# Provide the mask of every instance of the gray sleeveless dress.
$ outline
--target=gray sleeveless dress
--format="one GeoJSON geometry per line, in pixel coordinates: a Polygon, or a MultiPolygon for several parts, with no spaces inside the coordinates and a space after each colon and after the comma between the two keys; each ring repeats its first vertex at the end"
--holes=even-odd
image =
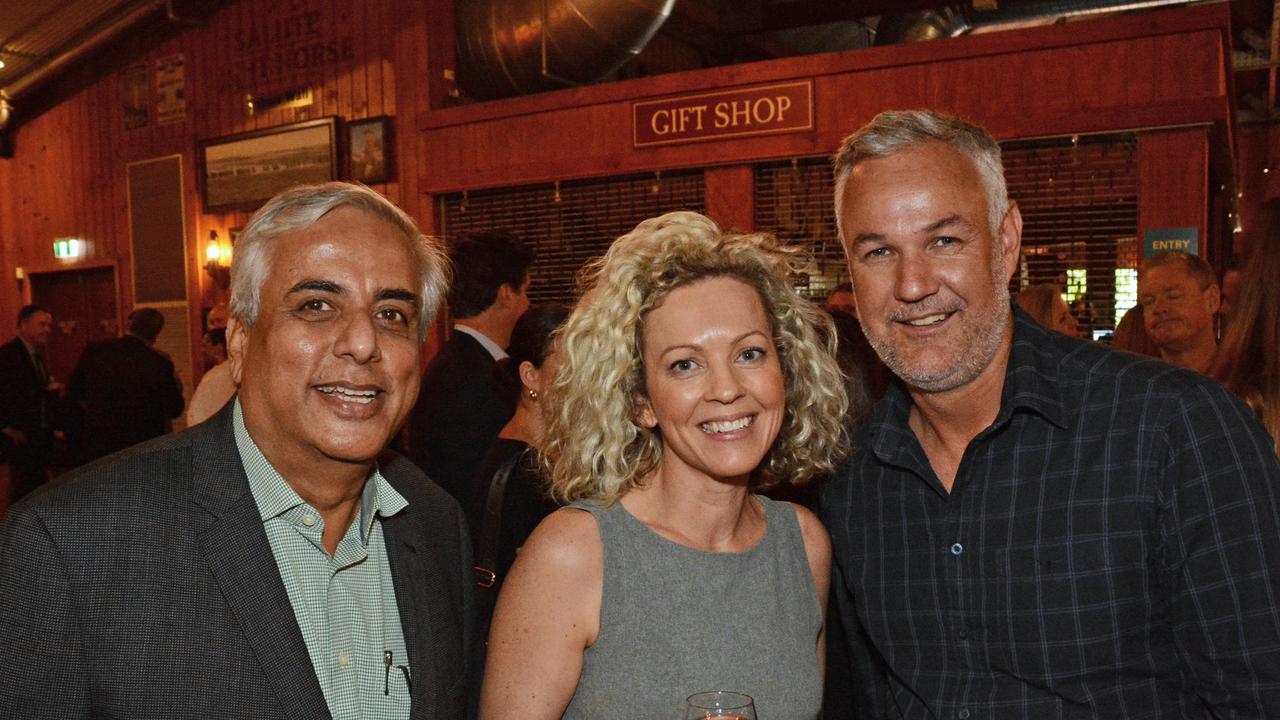
{"type": "Polygon", "coordinates": [[[600,631],[596,643],[585,651],[583,668],[575,694],[562,717],[574,720],[653,720],[681,717],[685,697],[696,692],[725,689],[753,696],[759,720],[814,720],[820,711],[822,688],[816,644],[823,618],[797,518],[792,508],[756,495],[765,510],[767,533],[753,548],[738,554],[696,550],[673,542],[650,530],[617,502],[608,507],[581,501],[570,506],[592,512],[599,526],[604,552],[604,573],[600,631]]]}

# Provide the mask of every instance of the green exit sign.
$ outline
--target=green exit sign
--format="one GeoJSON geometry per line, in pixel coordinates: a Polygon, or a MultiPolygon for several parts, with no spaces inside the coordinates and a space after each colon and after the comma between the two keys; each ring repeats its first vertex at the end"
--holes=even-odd
{"type": "Polygon", "coordinates": [[[55,258],[62,259],[71,259],[83,257],[85,251],[86,243],[82,240],[75,238],[56,239],[53,243],[53,249],[55,258]]]}

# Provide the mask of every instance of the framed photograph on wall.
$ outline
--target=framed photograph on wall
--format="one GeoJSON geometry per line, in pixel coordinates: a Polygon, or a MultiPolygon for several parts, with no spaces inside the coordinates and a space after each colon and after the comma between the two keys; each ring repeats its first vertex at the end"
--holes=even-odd
{"type": "Polygon", "coordinates": [[[347,122],[348,179],[365,184],[386,183],[392,178],[391,118],[387,115],[347,122]]]}
{"type": "Polygon", "coordinates": [[[204,212],[219,212],[237,209],[252,210],[279,192],[295,185],[330,181],[337,178],[337,117],[326,117],[202,141],[198,145],[197,157],[204,212]]]}

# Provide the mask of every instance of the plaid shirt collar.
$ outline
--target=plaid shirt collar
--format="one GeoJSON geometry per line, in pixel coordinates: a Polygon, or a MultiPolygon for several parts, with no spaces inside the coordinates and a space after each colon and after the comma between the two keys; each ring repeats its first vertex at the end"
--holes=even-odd
{"type": "MultiPolygon", "coordinates": [[[[1065,429],[1064,410],[1058,383],[1059,366],[1056,359],[1044,349],[1046,345],[1068,339],[1041,327],[1014,304],[1012,308],[1014,323],[1012,344],[1001,396],[1001,405],[995,420],[979,437],[984,436],[1006,425],[1016,411],[1024,410],[1037,413],[1055,425],[1065,429]]],[[[922,471],[904,436],[910,436],[912,443],[917,442],[907,423],[913,402],[903,383],[896,379],[888,385],[884,399],[878,405],[865,427],[871,438],[869,445],[880,460],[888,464],[922,471]]]]}

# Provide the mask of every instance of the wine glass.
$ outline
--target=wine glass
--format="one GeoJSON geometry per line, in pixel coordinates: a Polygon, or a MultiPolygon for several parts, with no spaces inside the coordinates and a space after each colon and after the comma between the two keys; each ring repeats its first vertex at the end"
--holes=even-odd
{"type": "Polygon", "coordinates": [[[702,720],[708,718],[714,718],[726,720],[757,720],[753,699],[748,695],[740,693],[724,691],[710,691],[692,694],[686,700],[684,707],[683,720],[702,720]]]}

